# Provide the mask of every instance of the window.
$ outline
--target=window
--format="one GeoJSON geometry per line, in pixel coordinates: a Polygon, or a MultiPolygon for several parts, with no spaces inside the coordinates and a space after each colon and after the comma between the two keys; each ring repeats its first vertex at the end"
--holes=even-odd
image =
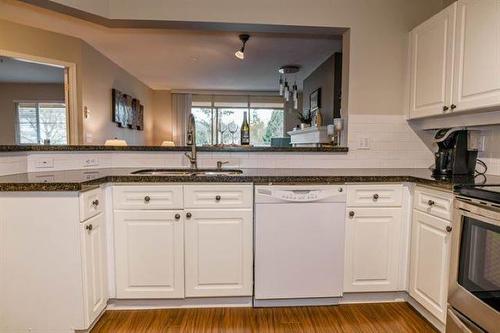
{"type": "Polygon", "coordinates": [[[197,145],[229,144],[240,144],[241,140],[240,130],[244,115],[247,111],[247,119],[250,125],[250,135],[251,145],[260,146],[269,146],[273,137],[283,137],[284,133],[284,112],[282,98],[277,98],[273,96],[256,97],[254,96],[198,96],[194,95],[191,112],[195,118],[196,126],[197,145]],[[265,103],[261,101],[265,98],[265,103]]]}
{"type": "Polygon", "coordinates": [[[64,103],[38,102],[20,102],[16,104],[17,116],[17,144],[42,144],[46,142],[53,144],[67,144],[67,122],[66,107],[64,103]]]}

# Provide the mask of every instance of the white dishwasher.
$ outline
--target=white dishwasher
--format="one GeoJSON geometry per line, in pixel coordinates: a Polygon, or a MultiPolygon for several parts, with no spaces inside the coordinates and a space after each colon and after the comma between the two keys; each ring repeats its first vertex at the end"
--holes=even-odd
{"type": "Polygon", "coordinates": [[[288,186],[255,186],[255,283],[254,306],[262,306],[336,304],[342,295],[344,256],[344,230],[346,202],[346,195],[344,185],[292,185],[288,186]]]}

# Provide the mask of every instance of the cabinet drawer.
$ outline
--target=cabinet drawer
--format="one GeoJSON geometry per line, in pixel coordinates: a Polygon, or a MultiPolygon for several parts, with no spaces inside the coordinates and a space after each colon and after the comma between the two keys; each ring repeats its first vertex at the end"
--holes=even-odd
{"type": "Polygon", "coordinates": [[[351,207],[399,207],[402,203],[402,185],[349,185],[347,191],[347,205],[351,207]]]}
{"type": "Polygon", "coordinates": [[[84,221],[88,219],[97,215],[103,211],[104,202],[103,199],[103,193],[100,188],[93,190],[88,191],[80,193],[80,221],[84,221]]]}
{"type": "Polygon", "coordinates": [[[251,208],[253,205],[253,187],[249,185],[188,185],[184,187],[184,202],[186,208],[251,208]]]}
{"type": "Polygon", "coordinates": [[[452,220],[452,209],[453,197],[451,193],[442,192],[425,188],[416,188],[414,198],[414,208],[418,210],[422,211],[434,216],[442,218],[448,220],[452,220]]]}
{"type": "Polygon", "coordinates": [[[137,186],[132,185],[128,186],[113,186],[113,195],[114,209],[131,210],[146,210],[169,209],[183,209],[183,190],[181,185],[163,185],[137,186]]]}

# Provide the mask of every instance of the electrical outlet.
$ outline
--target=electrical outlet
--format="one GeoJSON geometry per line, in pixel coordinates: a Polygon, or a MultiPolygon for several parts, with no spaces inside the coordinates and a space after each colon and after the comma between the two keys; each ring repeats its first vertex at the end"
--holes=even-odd
{"type": "Polygon", "coordinates": [[[34,165],[36,169],[51,168],[55,167],[54,166],[54,159],[52,158],[39,158],[34,161],[34,165]]]}
{"type": "Polygon", "coordinates": [[[84,160],[84,167],[98,166],[99,164],[99,162],[97,158],[95,157],[91,157],[84,160]]]}
{"type": "Polygon", "coordinates": [[[361,149],[366,150],[370,149],[370,145],[369,138],[367,137],[361,137],[359,140],[359,144],[358,149],[361,149]]]}

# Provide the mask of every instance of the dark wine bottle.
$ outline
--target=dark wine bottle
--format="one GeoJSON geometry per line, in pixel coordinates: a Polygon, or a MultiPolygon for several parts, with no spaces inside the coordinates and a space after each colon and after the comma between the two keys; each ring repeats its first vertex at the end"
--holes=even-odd
{"type": "Polygon", "coordinates": [[[247,120],[247,112],[244,112],[243,123],[242,121],[241,130],[241,145],[249,145],[250,143],[250,128],[249,124],[247,120]]]}

